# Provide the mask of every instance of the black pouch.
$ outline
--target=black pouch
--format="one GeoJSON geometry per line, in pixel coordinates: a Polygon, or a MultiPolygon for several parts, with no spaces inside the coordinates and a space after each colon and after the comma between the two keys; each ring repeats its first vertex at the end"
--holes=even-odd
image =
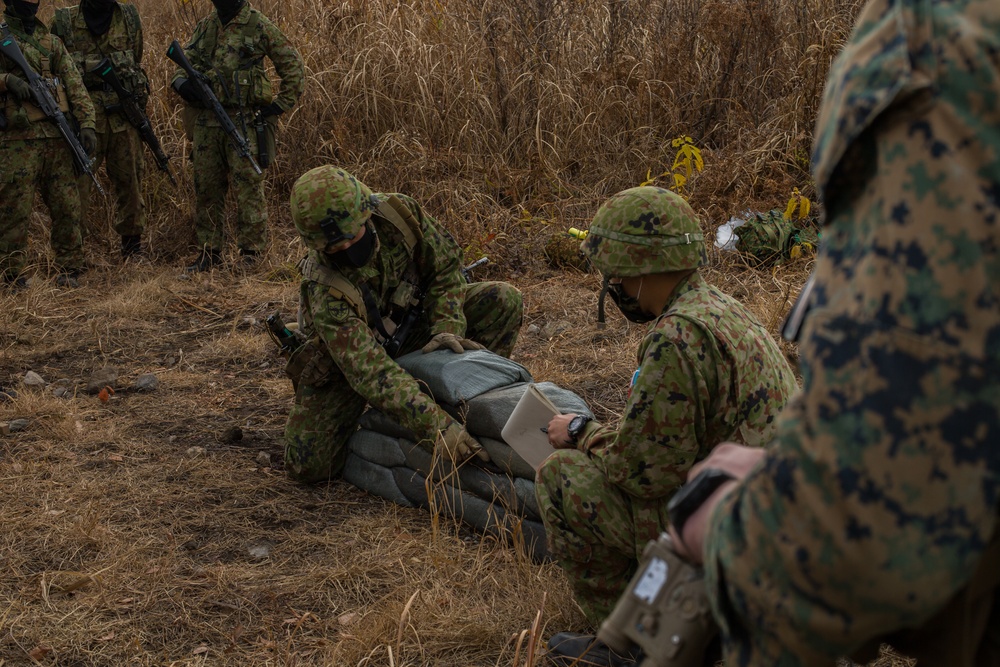
{"type": "Polygon", "coordinates": [[[256,135],[258,158],[258,164],[263,169],[268,168],[274,161],[276,153],[276,131],[277,121],[275,117],[262,118],[258,113],[254,122],[254,126],[256,135]]]}
{"type": "Polygon", "coordinates": [[[0,131],[6,130],[8,126],[8,123],[6,115],[4,111],[0,109],[0,131]]]}

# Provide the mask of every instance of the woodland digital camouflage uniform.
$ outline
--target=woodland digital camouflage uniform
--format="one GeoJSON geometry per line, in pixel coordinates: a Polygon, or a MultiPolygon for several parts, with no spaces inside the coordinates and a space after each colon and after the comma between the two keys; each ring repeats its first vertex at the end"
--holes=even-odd
{"type": "MultiPolygon", "coordinates": [[[[684,481],[692,464],[705,457],[720,440],[734,439],[753,446],[764,444],[773,433],[774,420],[796,388],[794,373],[768,332],[741,304],[709,284],[695,271],[677,286],[662,314],[651,324],[637,352],[638,368],[619,428],[588,423],[576,450],[559,449],[544,462],[538,473],[536,486],[551,551],[570,578],[578,603],[595,626],[606,617],[633,574],[645,545],[667,528],[667,502],[684,481]]],[[[702,243],[698,254],[691,255],[692,237],[701,238],[695,215],[681,198],[669,192],[672,210],[635,211],[629,223],[633,235],[651,229],[654,218],[682,215],[691,221],[693,232],[660,239],[654,252],[665,265],[677,269],[694,268],[707,262],[702,243]]],[[[592,257],[601,254],[600,269],[609,277],[635,276],[655,272],[647,268],[650,248],[630,242],[610,244],[605,239],[627,240],[628,236],[610,230],[600,231],[596,217],[583,250],[592,257]]]]}
{"type": "MultiPolygon", "coordinates": [[[[250,121],[257,108],[276,102],[284,112],[293,108],[304,88],[304,65],[298,53],[285,36],[269,19],[246,3],[235,17],[223,27],[215,10],[199,22],[185,51],[195,70],[210,75],[213,91],[250,145],[252,155],[257,158],[257,138],[250,121]],[[280,79],[280,86],[276,98],[264,66],[264,56],[270,59],[280,79]]],[[[231,175],[237,203],[237,243],[240,250],[259,255],[266,247],[268,218],[264,190],[264,177],[255,173],[249,161],[238,154],[211,109],[200,109],[194,122],[192,141],[196,198],[195,234],[198,247],[221,252],[224,244],[223,228],[225,199],[231,175]]],[[[173,81],[186,78],[184,71],[178,68],[173,81]]]]}
{"type": "MultiPolygon", "coordinates": [[[[346,458],[346,444],[367,404],[379,409],[416,434],[432,441],[438,431],[446,429],[453,421],[385,351],[369,327],[348,302],[331,294],[326,286],[304,279],[300,287],[300,311],[304,332],[318,335],[335,363],[334,376],[320,388],[300,383],[285,431],[285,461],[288,474],[301,481],[319,481],[340,475],[346,458]]],[[[510,356],[521,324],[522,302],[520,293],[506,282],[466,283],[461,273],[462,252],[449,234],[409,196],[395,194],[418,219],[422,232],[416,255],[421,284],[428,285],[423,302],[423,314],[399,355],[418,350],[437,333],[451,333],[474,340],[500,355],[510,356]]],[[[341,270],[342,275],[355,285],[369,284],[381,312],[388,312],[388,301],[410,262],[410,254],[398,228],[375,215],[371,219],[379,240],[375,255],[363,268],[341,270]]],[[[322,262],[321,253],[310,249],[310,258],[322,262]]],[[[379,194],[378,199],[383,202],[391,195],[379,194]]]]}
{"type": "MultiPolygon", "coordinates": [[[[103,162],[115,192],[118,218],[113,230],[122,237],[142,236],[145,226],[146,213],[141,188],[143,169],[142,143],[137,130],[129,123],[120,111],[107,113],[107,107],[120,104],[118,97],[93,70],[107,56],[126,90],[139,96],[139,107],[144,107],[149,93],[147,76],[141,67],[144,48],[143,33],[137,9],[134,5],[117,3],[107,33],[96,36],[87,27],[80,6],[57,9],[51,31],[62,39],[77,66],[94,106],[98,145],[92,168],[96,171],[103,162]],[[132,15],[127,20],[126,11],[132,15]]],[[[78,180],[81,201],[85,212],[91,201],[92,180],[87,175],[81,175],[78,180]]]]}
{"type": "MultiPolygon", "coordinates": [[[[0,177],[0,279],[11,280],[26,269],[29,221],[34,201],[34,192],[38,189],[51,217],[51,244],[57,266],[64,271],[75,271],[84,269],[81,230],[81,209],[72,152],[53,123],[46,120],[28,121],[25,106],[17,104],[12,96],[6,96],[3,108],[8,127],[0,132],[0,163],[3,167],[0,177]]],[[[72,114],[82,128],[95,129],[94,109],[80,76],[61,40],[50,35],[47,27],[36,18],[33,34],[26,35],[19,18],[5,12],[2,18],[6,21],[27,62],[36,72],[48,78],[58,78],[65,89],[72,114]],[[51,71],[44,75],[42,65],[43,56],[47,56],[51,71]]],[[[11,61],[0,54],[0,83],[9,72],[25,80],[23,72],[11,61]]]]}
{"type": "Polygon", "coordinates": [[[1000,3],[990,0],[924,2],[876,0],[863,9],[853,36],[831,71],[817,128],[812,168],[827,211],[811,306],[800,346],[804,388],[780,420],[776,442],[761,466],[713,511],[705,541],[707,583],[715,614],[724,631],[727,665],[785,667],[834,665],[836,658],[902,629],[924,626],[918,633],[888,636],[904,653],[912,650],[920,665],[1000,665],[1000,602],[995,587],[1000,568],[996,553],[1000,473],[1000,265],[998,242],[1000,201],[1000,3]],[[965,639],[941,641],[949,628],[965,639]],[[989,639],[978,642],[984,626],[989,639]]]}

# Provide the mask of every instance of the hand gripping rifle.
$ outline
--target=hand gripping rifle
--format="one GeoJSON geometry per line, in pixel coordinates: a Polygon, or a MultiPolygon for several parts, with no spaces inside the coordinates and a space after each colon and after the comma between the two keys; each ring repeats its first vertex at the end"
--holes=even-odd
{"type": "Polygon", "coordinates": [[[204,105],[212,110],[220,124],[227,134],[231,143],[241,157],[247,158],[258,175],[262,174],[262,170],[254,158],[249,143],[240,132],[213,92],[206,76],[194,69],[179,43],[175,39],[168,47],[167,56],[185,71],[189,80],[193,82],[204,105]]]}
{"type": "Polygon", "coordinates": [[[166,173],[172,184],[178,185],[169,167],[169,157],[164,153],[158,140],[152,129],[148,116],[138,102],[137,96],[127,91],[122,84],[109,58],[104,58],[91,72],[101,78],[114,92],[118,96],[119,104],[107,107],[107,111],[111,112],[120,110],[130,125],[136,129],[141,139],[147,146],[153,155],[158,168],[166,173]]]}
{"type": "Polygon", "coordinates": [[[92,168],[93,162],[83,147],[60,108],[58,102],[53,96],[48,84],[27,62],[18,44],[6,23],[0,23],[0,52],[18,66],[24,74],[31,89],[36,103],[48,119],[55,123],[60,133],[70,148],[78,168],[92,179],[98,191],[103,195],[104,191],[94,175],[92,168]]]}

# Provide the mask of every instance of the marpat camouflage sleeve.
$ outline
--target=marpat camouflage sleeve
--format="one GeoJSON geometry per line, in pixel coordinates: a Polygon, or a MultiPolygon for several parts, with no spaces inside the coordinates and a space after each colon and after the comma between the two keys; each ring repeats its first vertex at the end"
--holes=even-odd
{"type": "Polygon", "coordinates": [[[993,0],[873,0],[863,10],[851,39],[831,70],[817,127],[812,169],[827,210],[812,300],[800,347],[804,388],[780,419],[777,440],[763,464],[714,510],[705,539],[706,584],[725,639],[727,666],[824,667],[880,635],[923,624],[967,584],[997,529],[1000,494],[1000,293],[1000,4],[993,0]]]}

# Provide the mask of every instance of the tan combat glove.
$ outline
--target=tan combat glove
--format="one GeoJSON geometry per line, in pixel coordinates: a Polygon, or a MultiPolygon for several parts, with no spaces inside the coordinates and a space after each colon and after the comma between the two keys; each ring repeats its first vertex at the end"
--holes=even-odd
{"type": "Polygon", "coordinates": [[[488,454],[482,447],[467,431],[462,425],[453,422],[448,428],[440,432],[436,442],[436,446],[443,456],[457,464],[469,458],[474,455],[485,462],[490,460],[488,454]]]}
{"type": "Polygon", "coordinates": [[[466,350],[481,350],[486,348],[481,344],[469,339],[463,338],[452,333],[438,333],[422,348],[422,352],[426,354],[442,347],[446,347],[459,354],[466,350]]]}

